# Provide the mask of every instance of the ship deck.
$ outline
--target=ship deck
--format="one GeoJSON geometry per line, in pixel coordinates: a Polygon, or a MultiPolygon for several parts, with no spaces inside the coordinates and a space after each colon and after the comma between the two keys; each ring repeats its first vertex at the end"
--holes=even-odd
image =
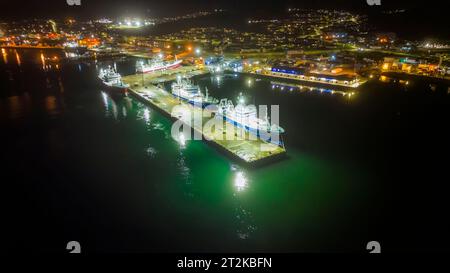
{"type": "Polygon", "coordinates": [[[212,112],[195,107],[188,103],[174,97],[168,92],[157,86],[157,84],[167,81],[175,79],[177,74],[182,73],[191,76],[199,75],[209,73],[208,71],[197,69],[194,67],[181,67],[176,69],[152,74],[136,74],[122,77],[123,82],[130,85],[129,92],[133,96],[142,102],[150,105],[174,120],[179,120],[171,114],[174,107],[179,106],[185,107],[193,113],[192,117],[202,115],[202,123],[196,122],[191,119],[190,126],[195,132],[203,137],[203,140],[236,159],[249,165],[257,165],[271,162],[275,159],[283,157],[286,153],[285,148],[272,143],[267,142],[255,137],[233,125],[228,123],[222,128],[214,128],[209,132],[204,132],[203,127],[212,117],[212,112]]]}

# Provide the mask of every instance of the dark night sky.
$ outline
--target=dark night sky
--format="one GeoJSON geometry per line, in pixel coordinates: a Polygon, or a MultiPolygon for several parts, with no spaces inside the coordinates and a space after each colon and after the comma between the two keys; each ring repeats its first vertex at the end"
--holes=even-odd
{"type": "MultiPolygon", "coordinates": [[[[66,0],[28,0],[24,1],[10,0],[0,0],[1,6],[0,13],[1,19],[12,18],[43,17],[68,16],[81,17],[88,17],[117,16],[127,12],[131,15],[143,15],[148,14],[157,16],[177,14],[182,14],[197,10],[202,10],[214,8],[225,8],[230,10],[249,11],[259,10],[271,12],[277,10],[285,10],[290,7],[333,8],[338,8],[363,12],[368,12],[379,7],[368,6],[365,0],[320,0],[316,1],[306,0],[258,0],[162,0],[81,0],[81,7],[71,7],[67,5],[66,0]]],[[[438,12],[445,10],[440,1],[434,0],[421,1],[415,0],[382,0],[382,8],[403,8],[438,12]]]]}
{"type": "Polygon", "coordinates": [[[155,0],[81,0],[81,6],[77,7],[67,5],[66,0],[0,0],[0,22],[9,19],[42,18],[51,18],[60,19],[70,17],[78,19],[96,19],[104,17],[110,17],[115,18],[127,16],[134,17],[158,17],[185,14],[200,10],[210,10],[216,8],[222,8],[233,12],[237,20],[252,17],[276,17],[277,13],[285,12],[289,7],[310,8],[338,9],[351,11],[369,15],[370,18],[384,30],[391,30],[396,32],[405,33],[405,37],[416,35],[420,37],[430,36],[448,39],[447,9],[441,0],[381,0],[382,5],[378,7],[368,5],[365,0],[264,0],[155,0]],[[380,11],[387,9],[407,9],[407,15],[399,15],[388,20],[380,15],[380,11]]]}

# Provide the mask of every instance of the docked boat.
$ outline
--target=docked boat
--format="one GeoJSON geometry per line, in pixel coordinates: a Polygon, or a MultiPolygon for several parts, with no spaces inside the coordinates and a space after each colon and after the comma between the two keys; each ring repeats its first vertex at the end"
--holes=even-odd
{"type": "Polygon", "coordinates": [[[129,85],[122,82],[121,76],[114,67],[114,68],[110,66],[106,69],[101,69],[99,73],[98,78],[101,80],[102,84],[110,90],[118,91],[123,94],[126,95],[129,85]]]}
{"type": "Polygon", "coordinates": [[[152,73],[158,71],[165,70],[174,69],[180,66],[181,66],[182,60],[176,60],[168,62],[161,60],[156,59],[152,60],[147,63],[142,62],[142,61],[137,63],[136,68],[137,73],[152,73]]]}
{"type": "Polygon", "coordinates": [[[205,88],[206,92],[205,96],[200,90],[199,86],[194,84],[187,79],[182,79],[181,77],[177,77],[177,81],[172,84],[172,95],[185,101],[195,106],[198,106],[203,108],[209,105],[216,104],[219,102],[218,100],[208,95],[208,88],[205,88]]]}
{"type": "Polygon", "coordinates": [[[284,134],[284,129],[276,124],[271,124],[268,119],[267,114],[264,119],[258,118],[256,106],[252,105],[246,105],[241,92],[238,98],[238,102],[236,106],[234,106],[232,101],[227,99],[222,99],[218,106],[216,117],[221,118],[234,125],[242,128],[266,141],[282,146],[281,134],[284,134]],[[274,139],[270,136],[273,134],[278,134],[278,139],[274,139]]]}

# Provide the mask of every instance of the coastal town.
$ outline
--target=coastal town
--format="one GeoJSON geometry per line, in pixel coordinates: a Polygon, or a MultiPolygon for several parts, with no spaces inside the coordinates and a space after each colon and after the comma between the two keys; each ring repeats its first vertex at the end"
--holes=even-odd
{"type": "Polygon", "coordinates": [[[197,27],[181,28],[173,32],[153,34],[153,30],[172,24],[181,24],[204,17],[213,18],[223,16],[226,10],[214,10],[166,18],[123,18],[115,20],[106,18],[96,20],[82,21],[70,18],[63,21],[53,20],[29,20],[0,23],[0,47],[5,48],[56,48],[65,50],[67,60],[77,60],[101,58],[105,56],[132,56],[146,58],[153,58],[163,54],[165,59],[181,58],[186,65],[207,66],[213,69],[229,69],[233,71],[255,73],[283,77],[304,79],[355,87],[369,79],[387,72],[417,75],[448,80],[450,72],[448,54],[450,46],[446,41],[430,40],[407,40],[399,38],[394,32],[382,32],[375,30],[368,24],[366,16],[342,11],[289,9],[282,18],[272,19],[249,18],[243,30],[214,27],[197,27]]]}

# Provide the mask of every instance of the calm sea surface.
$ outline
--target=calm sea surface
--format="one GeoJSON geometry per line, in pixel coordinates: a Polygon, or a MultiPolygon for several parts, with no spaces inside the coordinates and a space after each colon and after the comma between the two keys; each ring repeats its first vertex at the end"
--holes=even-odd
{"type": "Polygon", "coordinates": [[[71,63],[55,61],[64,54],[58,51],[19,50],[3,49],[0,60],[0,107],[2,192],[5,212],[3,224],[7,227],[7,249],[22,251],[65,251],[66,242],[73,240],[79,241],[84,251],[97,252],[262,251],[267,252],[364,251],[367,241],[378,240],[385,249],[395,250],[424,248],[431,249],[444,248],[443,240],[448,240],[447,208],[448,158],[448,136],[449,98],[446,85],[438,84],[433,92],[428,83],[413,79],[407,83],[371,81],[349,96],[312,89],[245,75],[201,76],[194,80],[215,97],[234,99],[241,91],[253,104],[280,105],[280,124],[286,131],[284,138],[288,155],[286,159],[260,168],[246,169],[203,141],[188,141],[183,145],[172,139],[170,132],[172,122],[153,109],[131,98],[113,99],[96,84],[96,69],[116,62],[119,72],[126,75],[133,72],[136,59],[119,59],[106,61],[71,63]]]}

